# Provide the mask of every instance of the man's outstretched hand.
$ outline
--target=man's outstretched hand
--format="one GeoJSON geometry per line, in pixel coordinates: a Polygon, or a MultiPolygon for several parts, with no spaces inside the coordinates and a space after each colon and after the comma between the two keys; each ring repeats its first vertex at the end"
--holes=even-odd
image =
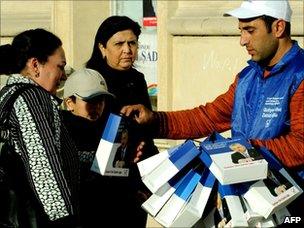
{"type": "Polygon", "coordinates": [[[140,124],[146,124],[152,121],[153,117],[153,112],[147,108],[143,105],[139,104],[135,105],[124,106],[121,110],[120,113],[125,116],[130,117],[137,121],[140,124]]]}

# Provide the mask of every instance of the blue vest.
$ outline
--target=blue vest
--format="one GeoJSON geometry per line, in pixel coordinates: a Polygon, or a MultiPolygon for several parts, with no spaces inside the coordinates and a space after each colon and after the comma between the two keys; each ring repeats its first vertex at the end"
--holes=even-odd
{"type": "Polygon", "coordinates": [[[304,78],[304,50],[299,47],[296,41],[294,41],[293,46],[284,56],[272,69],[269,76],[266,78],[263,77],[263,69],[257,63],[251,60],[247,62],[249,65],[240,73],[237,87],[235,92],[234,105],[232,115],[232,136],[238,136],[240,135],[248,139],[269,139],[278,137],[286,132],[290,131],[290,117],[289,108],[290,100],[304,78]]]}

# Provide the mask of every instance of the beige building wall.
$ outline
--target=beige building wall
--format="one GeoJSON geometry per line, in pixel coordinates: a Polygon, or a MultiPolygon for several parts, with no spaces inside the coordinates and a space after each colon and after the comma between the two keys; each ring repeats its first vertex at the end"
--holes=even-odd
{"type": "Polygon", "coordinates": [[[77,69],[83,66],[90,56],[92,49],[95,34],[101,22],[110,15],[110,1],[105,1],[101,0],[97,1],[88,1],[84,0],[70,1],[69,0],[63,1],[58,0],[46,1],[19,1],[1,0],[0,10],[0,26],[1,44],[10,43],[13,37],[14,36],[24,30],[39,27],[47,29],[58,35],[63,40],[63,46],[65,50],[68,64],[77,69]]]}
{"type": "MultiPolygon", "coordinates": [[[[157,41],[159,57],[158,66],[158,83],[159,87],[158,102],[158,110],[174,110],[191,108],[212,100],[227,90],[229,85],[233,82],[235,76],[246,64],[250,57],[244,48],[239,45],[239,36],[238,23],[237,19],[230,17],[222,17],[223,13],[240,5],[241,1],[157,1],[158,25],[158,41],[157,41]]],[[[293,10],[293,16],[291,21],[293,38],[298,40],[302,48],[304,39],[303,1],[291,0],[290,2],[293,10]]],[[[176,143],[176,141],[158,140],[160,142],[171,145],[176,143]]]]}

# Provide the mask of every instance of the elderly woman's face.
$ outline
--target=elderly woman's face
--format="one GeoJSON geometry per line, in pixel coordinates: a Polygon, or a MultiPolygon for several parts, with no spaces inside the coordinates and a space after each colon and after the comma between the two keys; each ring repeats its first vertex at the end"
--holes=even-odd
{"type": "Polygon", "coordinates": [[[138,45],[138,41],[136,36],[133,32],[132,30],[124,30],[114,34],[107,42],[106,47],[105,47],[101,44],[100,43],[99,47],[102,53],[103,57],[106,57],[106,61],[108,65],[114,69],[119,70],[127,70],[132,67],[133,63],[135,60],[137,56],[138,45]]]}

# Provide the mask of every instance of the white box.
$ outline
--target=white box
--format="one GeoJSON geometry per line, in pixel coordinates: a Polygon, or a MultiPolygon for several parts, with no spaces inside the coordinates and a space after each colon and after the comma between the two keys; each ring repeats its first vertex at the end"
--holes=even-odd
{"type": "Polygon", "coordinates": [[[243,196],[240,196],[241,200],[241,201],[243,204],[244,209],[245,213],[245,216],[250,227],[254,226],[255,224],[264,219],[265,218],[261,215],[253,211],[252,210],[246,200],[243,196]]]}
{"type": "MultiPolygon", "coordinates": [[[[226,202],[229,212],[231,219],[231,220],[227,222],[233,227],[244,227],[248,226],[247,218],[246,218],[239,194],[239,189],[238,185],[223,185],[219,184],[219,188],[218,189],[223,201],[226,201],[226,202]]],[[[224,202],[223,203],[224,206],[224,202]]]]}
{"type": "Polygon", "coordinates": [[[187,174],[184,179],[178,187],[174,193],[165,204],[156,216],[155,219],[157,221],[162,225],[166,227],[170,227],[175,219],[179,212],[187,202],[196,186],[198,184],[201,177],[201,171],[193,169],[191,169],[187,174]]]}
{"type": "Polygon", "coordinates": [[[128,176],[129,172],[128,163],[130,162],[132,153],[135,151],[133,139],[134,140],[133,136],[134,131],[130,131],[130,123],[126,119],[121,116],[117,115],[111,113],[108,119],[94,159],[91,169],[93,171],[106,176],[128,176]],[[127,147],[123,148],[123,146],[126,142],[127,147]],[[130,141],[132,141],[132,147],[130,141]]]}
{"type": "Polygon", "coordinates": [[[271,217],[270,217],[267,219],[263,218],[262,220],[256,223],[253,227],[264,228],[272,228],[277,226],[277,225],[273,218],[271,217]]]}
{"type": "Polygon", "coordinates": [[[206,169],[204,172],[191,197],[178,214],[172,224],[171,227],[191,227],[198,222],[201,217],[202,217],[203,213],[211,192],[215,181],[215,177],[213,175],[210,171],[206,169]]]}
{"type": "Polygon", "coordinates": [[[154,155],[137,163],[138,168],[140,173],[141,178],[149,173],[159,165],[167,158],[171,155],[170,154],[178,148],[178,146],[176,146],[164,151],[154,155]]]}
{"type": "Polygon", "coordinates": [[[181,175],[184,173],[178,173],[180,174],[176,175],[165,184],[153,194],[142,204],[142,208],[153,217],[160,211],[163,206],[168,200],[185,178],[185,175],[181,175]]]}
{"type": "Polygon", "coordinates": [[[149,173],[147,175],[143,176],[142,180],[151,192],[154,193],[163,185],[167,182],[175,175],[184,167],[189,163],[197,156],[201,153],[200,152],[192,140],[187,140],[182,144],[167,158],[158,166],[149,173]]]}
{"type": "Polygon", "coordinates": [[[247,219],[245,215],[240,201],[239,196],[233,195],[227,195],[225,197],[228,207],[231,216],[231,220],[230,222],[232,227],[241,227],[248,226],[248,224],[247,219]]]}
{"type": "Polygon", "coordinates": [[[232,184],[263,179],[267,177],[267,168],[268,164],[267,162],[258,151],[253,148],[245,139],[241,138],[234,138],[229,140],[227,139],[222,139],[212,142],[208,140],[201,143],[201,147],[203,151],[200,157],[217,179],[222,185],[232,184]],[[207,155],[212,159],[210,160],[207,155]],[[247,158],[244,156],[249,156],[247,158]]]}
{"type": "Polygon", "coordinates": [[[268,219],[270,215],[271,215],[282,208],[285,207],[294,200],[302,193],[302,189],[301,189],[283,167],[278,171],[268,169],[273,173],[275,173],[276,178],[280,180],[281,184],[286,187],[284,191],[279,192],[273,188],[269,184],[265,185],[265,180],[258,181],[251,185],[248,191],[244,195],[244,197],[247,201],[251,209],[257,213],[262,215],[264,218],[268,219]]]}

